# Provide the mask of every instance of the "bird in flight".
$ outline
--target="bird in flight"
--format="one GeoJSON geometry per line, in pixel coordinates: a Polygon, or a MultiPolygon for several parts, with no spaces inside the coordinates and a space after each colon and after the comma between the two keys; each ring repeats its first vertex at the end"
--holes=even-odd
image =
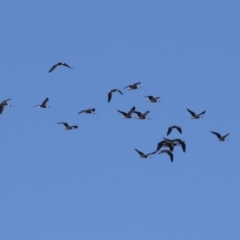
{"type": "Polygon", "coordinates": [[[186,152],[186,145],[185,141],[184,141],[181,139],[171,139],[163,138],[167,141],[173,143],[174,146],[178,146],[181,145],[183,152],[186,152]]]}
{"type": "Polygon", "coordinates": [[[161,141],[157,144],[156,152],[157,152],[163,147],[168,147],[170,150],[171,151],[175,150],[174,149],[175,144],[174,143],[170,141],[163,140],[161,141]]]}
{"type": "Polygon", "coordinates": [[[69,126],[68,123],[64,122],[60,122],[57,124],[64,124],[65,128],[65,130],[69,130],[76,129],[79,127],[77,125],[69,126]]]}
{"type": "Polygon", "coordinates": [[[172,163],[173,161],[173,157],[174,159],[173,153],[169,150],[161,150],[159,153],[159,154],[164,153],[168,154],[170,157],[172,163]]]}
{"type": "Polygon", "coordinates": [[[154,154],[157,152],[153,152],[146,154],[145,154],[137,149],[134,150],[137,151],[140,156],[140,158],[151,158],[150,155],[154,154]]]}
{"type": "Polygon", "coordinates": [[[135,118],[143,120],[147,119],[151,119],[147,117],[147,114],[151,111],[145,111],[147,112],[143,113],[137,111],[133,111],[133,113],[137,114],[138,117],[135,117],[135,118]]]}
{"type": "Polygon", "coordinates": [[[50,107],[46,105],[49,100],[49,98],[47,98],[39,105],[32,106],[35,107],[46,108],[50,108],[50,107]]]}
{"type": "Polygon", "coordinates": [[[112,93],[114,92],[118,92],[122,95],[124,94],[118,89],[113,89],[109,91],[108,94],[108,102],[110,102],[112,97],[112,93]]]}
{"type": "Polygon", "coordinates": [[[8,99],[7,99],[1,102],[0,105],[0,115],[3,111],[5,106],[10,106],[14,107],[12,105],[8,104],[8,101],[12,99],[10,98],[8,99]]]}
{"type": "Polygon", "coordinates": [[[223,136],[220,134],[216,132],[211,131],[211,133],[215,134],[217,137],[219,141],[224,141],[229,140],[225,138],[231,133],[229,133],[223,136]]]}
{"type": "Polygon", "coordinates": [[[84,113],[89,114],[97,114],[95,112],[95,108],[89,108],[91,109],[81,110],[78,114],[84,113]]]}
{"type": "Polygon", "coordinates": [[[180,134],[181,133],[182,133],[181,127],[177,126],[178,125],[174,125],[169,127],[167,132],[167,136],[171,133],[174,128],[178,130],[180,134]]]}
{"type": "Polygon", "coordinates": [[[117,111],[121,113],[123,118],[128,118],[126,119],[134,118],[131,116],[132,114],[135,110],[135,107],[136,106],[132,107],[130,111],[126,113],[127,112],[125,112],[118,110],[117,111]]]}
{"type": "Polygon", "coordinates": [[[139,85],[142,83],[140,82],[136,82],[138,83],[135,83],[131,85],[126,86],[124,89],[128,88],[130,90],[135,90],[141,88],[139,85]]]}
{"type": "Polygon", "coordinates": [[[160,97],[146,96],[143,97],[147,97],[149,102],[156,103],[156,102],[160,102],[160,99],[159,101],[160,97]]]}
{"type": "Polygon", "coordinates": [[[203,117],[201,116],[207,112],[205,111],[204,111],[198,114],[196,114],[192,111],[188,109],[187,109],[190,114],[192,115],[192,119],[198,119],[203,117]]]}
{"type": "Polygon", "coordinates": [[[48,72],[50,73],[51,72],[54,70],[55,70],[56,67],[61,66],[65,66],[71,69],[73,69],[73,68],[69,66],[69,65],[64,62],[58,62],[58,63],[52,66],[48,72]]]}

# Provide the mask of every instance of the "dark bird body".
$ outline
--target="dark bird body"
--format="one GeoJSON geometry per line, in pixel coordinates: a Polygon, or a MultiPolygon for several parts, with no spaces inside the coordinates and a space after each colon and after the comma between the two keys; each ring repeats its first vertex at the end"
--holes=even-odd
{"type": "Polygon", "coordinates": [[[202,115],[206,113],[206,111],[200,112],[202,113],[197,114],[192,111],[188,109],[187,109],[190,114],[192,115],[192,119],[197,119],[202,118],[202,115]]]}
{"type": "Polygon", "coordinates": [[[119,110],[116,110],[121,113],[123,118],[124,118],[128,119],[133,118],[132,115],[133,111],[134,113],[135,107],[136,106],[132,107],[130,111],[128,112],[127,113],[119,110]]]}
{"type": "Polygon", "coordinates": [[[180,134],[181,132],[182,134],[182,131],[180,127],[175,125],[174,125],[172,126],[171,126],[168,128],[167,135],[168,136],[174,128],[178,130],[180,134]]]}
{"type": "Polygon", "coordinates": [[[157,144],[156,153],[158,151],[163,147],[168,147],[170,151],[173,151],[174,149],[175,144],[174,143],[170,141],[163,140],[161,141],[157,144]]]}
{"type": "Polygon", "coordinates": [[[126,86],[124,89],[128,88],[130,90],[135,90],[141,88],[139,85],[142,83],[140,82],[136,82],[138,83],[135,83],[131,85],[126,86]]]}
{"type": "Polygon", "coordinates": [[[217,136],[218,140],[220,141],[224,141],[229,140],[225,138],[231,133],[229,133],[223,136],[220,134],[216,132],[211,131],[211,133],[212,133],[217,136]]]}
{"type": "Polygon", "coordinates": [[[91,109],[81,110],[78,114],[84,113],[89,114],[97,114],[95,112],[95,108],[89,108],[91,109]]]}
{"type": "Polygon", "coordinates": [[[175,146],[176,146],[180,145],[182,148],[183,152],[186,152],[186,145],[185,141],[184,141],[181,139],[170,139],[164,138],[167,142],[171,143],[175,146]]]}
{"type": "Polygon", "coordinates": [[[58,63],[52,66],[48,72],[50,73],[51,72],[54,70],[55,70],[55,68],[59,66],[63,66],[67,67],[71,69],[73,69],[73,68],[69,66],[69,65],[64,62],[58,62],[58,63]]]}
{"type": "Polygon", "coordinates": [[[118,89],[113,89],[109,91],[108,94],[108,102],[110,102],[112,97],[112,93],[114,92],[118,92],[122,95],[123,95],[121,91],[118,89]]]}
{"type": "Polygon", "coordinates": [[[49,100],[49,98],[47,98],[41,103],[43,104],[32,106],[35,107],[46,108],[50,108],[50,107],[46,105],[49,100]]]}
{"type": "Polygon", "coordinates": [[[79,127],[77,125],[69,126],[68,123],[64,122],[60,122],[57,124],[64,124],[65,128],[65,130],[69,130],[76,129],[79,127]]]}
{"type": "Polygon", "coordinates": [[[146,96],[143,97],[147,97],[149,102],[156,103],[156,102],[160,102],[160,99],[159,101],[160,97],[146,96]]]}
{"type": "Polygon", "coordinates": [[[147,114],[151,111],[146,111],[145,113],[137,112],[139,111],[134,111],[135,115],[136,113],[138,117],[135,117],[135,118],[143,120],[147,119],[151,119],[147,117],[147,114]]]}

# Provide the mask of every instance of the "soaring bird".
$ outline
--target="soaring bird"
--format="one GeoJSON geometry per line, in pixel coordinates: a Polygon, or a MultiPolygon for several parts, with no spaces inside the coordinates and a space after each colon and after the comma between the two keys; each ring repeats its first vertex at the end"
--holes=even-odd
{"type": "Polygon", "coordinates": [[[153,152],[146,154],[145,154],[142,152],[136,149],[134,150],[137,151],[140,156],[140,158],[151,158],[150,155],[154,154],[157,152],[153,152]]]}
{"type": "Polygon", "coordinates": [[[176,128],[179,132],[180,133],[182,133],[182,131],[180,127],[175,125],[169,127],[167,132],[167,136],[171,133],[172,129],[176,128]]]}
{"type": "Polygon", "coordinates": [[[167,153],[170,157],[172,163],[173,161],[173,159],[174,157],[172,152],[168,150],[161,150],[159,153],[159,154],[163,153],[167,153]]]}
{"type": "Polygon", "coordinates": [[[171,143],[175,146],[181,145],[183,152],[186,152],[186,145],[185,141],[184,141],[181,139],[170,139],[164,138],[165,140],[166,141],[171,143]]]}
{"type": "Polygon", "coordinates": [[[174,149],[175,144],[174,143],[170,141],[163,140],[161,141],[157,144],[156,153],[158,151],[163,147],[168,147],[170,151],[173,151],[174,149]]]}
{"type": "Polygon", "coordinates": [[[136,106],[132,107],[130,111],[126,113],[127,112],[125,112],[118,110],[117,111],[121,113],[123,118],[128,118],[126,119],[134,118],[131,116],[132,114],[135,110],[135,107],[136,106]]]}
{"type": "Polygon", "coordinates": [[[160,99],[159,101],[160,97],[146,96],[143,97],[147,97],[149,102],[156,103],[156,102],[160,102],[160,99]]]}
{"type": "Polygon", "coordinates": [[[131,85],[126,86],[124,89],[128,88],[130,90],[135,90],[141,88],[139,85],[142,83],[140,82],[136,82],[138,83],[135,83],[131,85]]]}
{"type": "Polygon", "coordinates": [[[118,89],[113,89],[109,91],[108,94],[108,102],[110,102],[112,97],[112,93],[117,91],[118,92],[122,95],[123,95],[121,91],[118,89]]]}
{"type": "Polygon", "coordinates": [[[204,111],[198,114],[196,114],[192,111],[188,109],[187,109],[190,114],[192,115],[192,119],[198,119],[203,117],[201,116],[207,112],[205,111],[204,111]]]}
{"type": "Polygon", "coordinates": [[[50,107],[46,105],[49,100],[49,98],[47,98],[39,105],[32,106],[35,107],[46,108],[50,108],[50,107]]]}
{"type": "Polygon", "coordinates": [[[89,108],[91,109],[81,110],[78,114],[84,113],[89,114],[97,114],[95,112],[95,108],[89,108]]]}
{"type": "Polygon", "coordinates": [[[76,129],[79,127],[77,125],[69,126],[68,123],[64,122],[60,122],[57,124],[64,124],[65,128],[65,130],[69,130],[76,129]]]}
{"type": "Polygon", "coordinates": [[[1,102],[0,105],[0,115],[3,111],[5,106],[13,106],[9,104],[8,105],[8,101],[12,99],[10,98],[8,99],[7,99],[1,102]]]}
{"type": "Polygon", "coordinates": [[[229,133],[223,136],[216,132],[211,131],[211,133],[215,134],[217,137],[219,141],[224,141],[229,140],[225,138],[231,133],[229,133]]]}
{"type": "Polygon", "coordinates": [[[135,118],[143,120],[146,119],[151,119],[147,117],[147,114],[151,111],[146,111],[145,113],[137,112],[139,111],[134,111],[134,113],[136,113],[138,117],[135,117],[135,118]]]}
{"type": "Polygon", "coordinates": [[[69,66],[69,65],[64,62],[58,62],[58,63],[52,66],[48,72],[50,73],[51,72],[57,67],[60,66],[65,66],[71,69],[73,69],[73,68],[69,66]]]}

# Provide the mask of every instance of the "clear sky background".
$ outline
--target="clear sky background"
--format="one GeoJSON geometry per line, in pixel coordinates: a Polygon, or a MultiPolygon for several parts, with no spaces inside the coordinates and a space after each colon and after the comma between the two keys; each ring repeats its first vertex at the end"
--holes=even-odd
{"type": "Polygon", "coordinates": [[[12,107],[6,107],[1,115],[0,206],[0,240],[73,240],[78,239],[95,240],[142,240],[177,239],[212,240],[240,239],[240,146],[239,112],[240,62],[239,1],[221,1],[217,0],[203,1],[109,1],[3,1],[0,10],[1,34],[1,76],[0,101],[11,97],[12,107]],[[158,142],[166,136],[167,128],[174,124],[181,125],[182,135],[175,131],[168,137],[185,139],[187,146],[186,154],[179,148],[174,149],[174,163],[170,162],[168,154],[155,155],[150,159],[140,159],[134,148],[147,153],[155,150],[158,142]],[[128,111],[133,105],[140,111],[150,111],[149,116],[152,120],[123,119],[117,110],[128,111]],[[230,133],[228,142],[219,142],[210,130],[223,134],[230,133]],[[75,69],[60,67],[48,74],[50,67],[60,61],[64,61],[75,69]],[[198,113],[207,110],[202,119],[192,120],[186,107],[198,113]],[[62,121],[80,126],[77,130],[65,131],[63,126],[56,124],[62,121]],[[111,102],[107,103],[107,92],[113,88],[118,88],[123,91],[123,96],[115,92],[111,102]],[[134,91],[123,90],[124,86],[141,81],[141,89],[134,91]],[[96,107],[97,115],[78,115],[79,110],[96,107]],[[147,101],[146,95],[160,96],[163,102],[154,104],[147,101]],[[50,109],[31,108],[39,104],[48,96],[50,109]]]}

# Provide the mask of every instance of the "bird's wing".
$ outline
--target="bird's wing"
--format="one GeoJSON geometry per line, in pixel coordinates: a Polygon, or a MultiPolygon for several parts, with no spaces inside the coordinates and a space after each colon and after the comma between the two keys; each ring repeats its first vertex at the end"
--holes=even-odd
{"type": "Polygon", "coordinates": [[[139,118],[142,114],[141,113],[141,112],[136,111],[132,111],[138,115],[139,118]]]}
{"type": "Polygon", "coordinates": [[[192,111],[188,109],[187,108],[188,112],[193,116],[196,116],[196,114],[192,111]]]}
{"type": "Polygon", "coordinates": [[[169,127],[167,133],[167,137],[171,132],[173,127],[171,127],[173,126],[169,127]]]}
{"type": "Polygon", "coordinates": [[[197,115],[200,116],[206,113],[206,111],[204,111],[199,114],[197,115]]]}
{"type": "Polygon", "coordinates": [[[163,137],[164,140],[168,142],[173,142],[173,140],[169,139],[163,137]]]}
{"type": "Polygon", "coordinates": [[[118,88],[117,90],[122,96],[123,94],[118,88]]]}
{"type": "Polygon", "coordinates": [[[58,64],[53,65],[48,72],[50,73],[51,72],[58,66],[60,65],[60,63],[56,63],[58,64]]]}
{"type": "Polygon", "coordinates": [[[144,153],[136,149],[134,150],[137,151],[140,156],[146,155],[144,153]]]}
{"type": "Polygon", "coordinates": [[[69,68],[74,69],[68,65],[69,64],[64,63],[60,64],[69,68]]]}
{"type": "Polygon", "coordinates": [[[82,110],[77,114],[80,114],[86,111],[87,110],[82,110]]]}
{"type": "Polygon", "coordinates": [[[173,161],[173,153],[171,151],[167,150],[162,150],[162,152],[161,150],[159,154],[163,153],[167,153],[170,157],[172,163],[173,161]]]}
{"type": "Polygon", "coordinates": [[[112,93],[111,90],[108,94],[108,101],[109,103],[112,97],[112,93]]]}
{"type": "Polygon", "coordinates": [[[125,112],[118,110],[117,111],[124,115],[127,114],[125,112]]]}
{"type": "Polygon", "coordinates": [[[156,151],[146,154],[146,156],[152,155],[156,153],[156,151]]]}
{"type": "Polygon", "coordinates": [[[219,133],[211,131],[211,133],[215,134],[218,138],[221,138],[222,137],[219,133]]]}
{"type": "Polygon", "coordinates": [[[183,134],[182,133],[181,127],[177,126],[175,126],[175,127],[179,132],[179,133],[183,134]]]}
{"type": "Polygon", "coordinates": [[[142,82],[136,82],[138,83],[134,83],[133,86],[136,86],[140,84],[142,82]]]}
{"type": "Polygon", "coordinates": [[[5,100],[4,100],[0,103],[1,105],[5,105],[5,103],[8,103],[6,102],[12,99],[10,98],[5,100]]]}
{"type": "Polygon", "coordinates": [[[135,111],[135,107],[136,106],[132,107],[130,111],[129,110],[128,115],[130,115],[135,111]]]}
{"type": "Polygon", "coordinates": [[[181,145],[183,152],[186,152],[186,143],[184,141],[180,140],[178,143],[181,145]]]}
{"type": "Polygon", "coordinates": [[[148,116],[146,115],[151,111],[147,111],[141,115],[145,116],[144,117],[148,116]]]}
{"type": "Polygon", "coordinates": [[[229,133],[223,136],[223,138],[225,138],[229,135],[231,134],[229,133]]]}
{"type": "Polygon", "coordinates": [[[156,152],[160,150],[164,143],[166,143],[166,141],[160,141],[157,146],[156,151],[156,152]]]}
{"type": "Polygon", "coordinates": [[[60,122],[57,124],[64,124],[65,127],[71,127],[67,124],[69,123],[64,122],[60,122]]]}
{"type": "Polygon", "coordinates": [[[42,102],[42,106],[46,106],[46,105],[49,100],[49,98],[47,98],[42,102]]]}
{"type": "Polygon", "coordinates": [[[129,85],[124,88],[125,89],[132,86],[133,85],[129,85]]]}
{"type": "Polygon", "coordinates": [[[0,114],[3,112],[4,108],[4,104],[0,104],[0,114]]]}

